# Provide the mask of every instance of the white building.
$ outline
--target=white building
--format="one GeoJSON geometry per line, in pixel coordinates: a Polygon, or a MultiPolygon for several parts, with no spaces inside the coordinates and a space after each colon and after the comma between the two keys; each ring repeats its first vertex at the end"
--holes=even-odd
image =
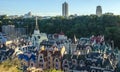
{"type": "Polygon", "coordinates": [[[32,35],[32,37],[30,39],[31,43],[32,41],[33,46],[40,47],[40,43],[44,40],[48,40],[47,35],[44,33],[40,33],[38,26],[37,20],[37,16],[36,19],[36,24],[34,32],[32,35]]]}
{"type": "Polygon", "coordinates": [[[32,18],[33,16],[31,12],[27,12],[29,13],[25,14],[23,18],[32,18]]]}
{"type": "Polygon", "coordinates": [[[8,16],[8,19],[15,19],[19,17],[18,15],[12,15],[8,16]]]}

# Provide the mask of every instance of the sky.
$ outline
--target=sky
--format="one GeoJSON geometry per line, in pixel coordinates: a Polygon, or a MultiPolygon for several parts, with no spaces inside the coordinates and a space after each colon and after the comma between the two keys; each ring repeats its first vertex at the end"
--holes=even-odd
{"type": "Polygon", "coordinates": [[[1,14],[14,15],[23,15],[31,11],[33,15],[46,16],[51,16],[62,15],[62,3],[67,2],[69,5],[69,15],[72,15],[70,14],[75,15],[73,14],[82,15],[86,15],[95,14],[96,12],[96,6],[101,5],[102,7],[102,8],[103,13],[110,12],[111,12],[117,15],[120,15],[120,0],[0,0],[0,16],[1,14]]]}

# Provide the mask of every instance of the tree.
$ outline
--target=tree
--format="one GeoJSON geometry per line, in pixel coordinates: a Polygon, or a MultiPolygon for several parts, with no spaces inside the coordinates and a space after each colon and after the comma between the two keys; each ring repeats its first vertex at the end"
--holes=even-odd
{"type": "MultiPolygon", "coordinates": [[[[39,19],[38,17],[38,24],[40,31],[41,32],[48,33],[46,34],[60,33],[61,31],[62,30],[66,36],[67,35],[69,38],[73,38],[74,33],[77,37],[88,37],[94,34],[95,35],[105,35],[105,37],[107,40],[110,39],[114,41],[115,42],[115,46],[120,48],[120,43],[119,39],[120,35],[120,15],[115,15],[105,14],[99,17],[95,15],[87,15],[79,16],[71,18],[66,18],[68,19],[61,17],[63,16],[54,17],[47,19],[39,19]]],[[[33,18],[29,19],[31,18],[25,19],[21,18],[13,19],[4,19],[2,18],[4,17],[0,18],[0,20],[2,23],[2,24],[0,23],[2,25],[8,25],[9,23],[9,21],[17,27],[19,28],[24,27],[24,28],[27,27],[28,34],[34,33],[33,32],[33,31],[35,27],[35,19],[33,18]]]]}

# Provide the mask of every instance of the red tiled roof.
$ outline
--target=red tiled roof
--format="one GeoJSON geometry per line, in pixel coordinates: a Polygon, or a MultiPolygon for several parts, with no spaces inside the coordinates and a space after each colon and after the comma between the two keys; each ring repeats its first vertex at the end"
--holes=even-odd
{"type": "Polygon", "coordinates": [[[61,30],[60,35],[64,35],[64,34],[61,30]]]}
{"type": "Polygon", "coordinates": [[[55,51],[53,55],[51,56],[55,56],[60,57],[61,56],[61,52],[59,51],[55,51]]]}
{"type": "Polygon", "coordinates": [[[46,57],[47,55],[47,51],[45,50],[40,51],[41,54],[44,54],[42,55],[46,57]]]}

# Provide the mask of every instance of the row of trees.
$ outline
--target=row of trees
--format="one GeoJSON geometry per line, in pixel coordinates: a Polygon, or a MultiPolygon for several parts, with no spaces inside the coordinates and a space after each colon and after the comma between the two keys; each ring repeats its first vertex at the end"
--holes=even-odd
{"type": "MultiPolygon", "coordinates": [[[[95,15],[89,15],[89,16],[87,15],[75,17],[70,18],[58,17],[53,17],[49,19],[43,19],[39,18],[38,22],[40,31],[43,32],[50,34],[54,33],[58,33],[62,31],[70,38],[73,38],[74,34],[79,38],[82,37],[88,37],[92,35],[101,35],[99,34],[105,35],[105,39],[108,41],[109,41],[113,40],[115,45],[115,47],[119,47],[120,49],[120,16],[118,15],[112,15],[106,14],[99,17],[95,15]]],[[[14,19],[10,19],[0,18],[0,25],[13,24],[17,27],[23,27],[27,28],[28,34],[32,34],[34,29],[35,23],[35,18],[27,19],[20,18],[14,19]]]]}

